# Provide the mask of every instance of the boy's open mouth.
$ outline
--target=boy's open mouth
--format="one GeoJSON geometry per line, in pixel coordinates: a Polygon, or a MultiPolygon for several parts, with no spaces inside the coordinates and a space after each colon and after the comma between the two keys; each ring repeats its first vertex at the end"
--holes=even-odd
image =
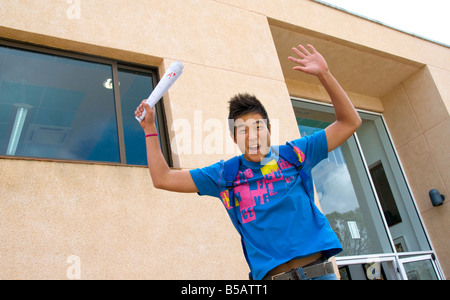
{"type": "Polygon", "coordinates": [[[250,155],[251,154],[253,153],[254,154],[256,153],[260,150],[261,146],[259,143],[258,145],[255,145],[249,146],[250,155]]]}

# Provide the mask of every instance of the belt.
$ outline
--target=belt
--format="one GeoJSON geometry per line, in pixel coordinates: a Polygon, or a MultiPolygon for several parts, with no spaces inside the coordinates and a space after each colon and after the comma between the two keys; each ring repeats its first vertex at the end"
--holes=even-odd
{"type": "Polygon", "coordinates": [[[321,262],[316,264],[292,270],[288,272],[281,273],[276,275],[269,275],[263,278],[263,280],[305,280],[314,278],[330,274],[334,274],[334,270],[332,262],[321,262]],[[306,276],[302,277],[302,272],[306,276]]]}

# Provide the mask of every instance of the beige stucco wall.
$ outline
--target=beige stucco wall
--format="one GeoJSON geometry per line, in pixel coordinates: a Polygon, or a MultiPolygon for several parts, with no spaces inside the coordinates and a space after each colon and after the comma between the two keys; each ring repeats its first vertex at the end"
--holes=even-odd
{"type": "Polygon", "coordinates": [[[0,159],[0,252],[1,256],[0,279],[67,279],[67,272],[74,263],[67,259],[74,255],[80,258],[81,279],[204,279],[247,278],[246,267],[240,250],[240,241],[220,202],[208,197],[203,198],[157,191],[152,187],[148,170],[141,168],[99,165],[0,159]]]}
{"type": "Polygon", "coordinates": [[[449,86],[447,81],[449,72],[432,67],[425,67],[416,74],[403,82],[391,92],[381,99],[385,110],[384,115],[409,182],[419,210],[427,229],[432,243],[445,273],[450,274],[450,253],[448,232],[444,228],[450,227],[450,220],[447,216],[450,212],[448,202],[438,208],[432,206],[428,193],[431,189],[437,189],[448,198],[450,187],[450,157],[449,153],[450,145],[450,117],[445,103],[448,99],[449,86]]]}
{"type": "MultiPolygon", "coordinates": [[[[227,100],[236,93],[244,91],[256,94],[266,106],[272,120],[279,123],[279,141],[299,137],[289,95],[328,102],[325,92],[313,82],[307,82],[287,77],[270,26],[283,24],[285,30],[298,30],[306,39],[324,40],[331,53],[336,45],[349,62],[354,52],[359,54],[362,62],[369,58],[375,66],[378,62],[389,63],[391,72],[400,69],[401,81],[383,82],[383,90],[390,88],[386,95],[364,94],[365,88],[348,91],[357,107],[384,113],[413,190],[440,258],[448,269],[450,265],[445,259],[449,241],[441,229],[447,215],[448,205],[432,209],[426,199],[427,186],[423,185],[423,178],[430,179],[430,184],[448,194],[448,159],[440,132],[449,133],[449,97],[450,52],[447,48],[424,41],[307,0],[216,0],[140,0],[128,1],[112,0],[80,1],[80,15],[74,17],[66,0],[0,1],[0,37],[50,47],[158,67],[161,74],[173,60],[181,60],[185,66],[184,74],[164,98],[169,128],[175,120],[186,119],[194,128],[196,112],[200,113],[204,124],[207,119],[223,119],[224,136],[226,131],[227,100]],[[433,114],[424,113],[422,99],[432,98],[433,114]],[[421,152],[425,146],[427,160],[413,161],[409,158],[421,152]],[[413,100],[417,88],[419,93],[433,93],[413,100]]],[[[152,188],[150,177],[146,168],[77,163],[49,162],[0,158],[0,257],[2,261],[0,279],[23,278],[47,278],[66,279],[68,256],[75,255],[81,259],[82,279],[127,279],[134,278],[157,279],[246,279],[248,270],[243,258],[239,240],[218,199],[157,191],[152,188]],[[141,188],[145,192],[136,195],[141,188]]],[[[183,153],[172,157],[176,168],[194,168],[208,165],[231,155],[183,153]]],[[[340,77],[349,81],[349,87],[353,88],[350,70],[343,70],[340,77]]],[[[175,144],[180,137],[170,129],[169,138],[175,144]]],[[[383,76],[377,73],[375,83],[382,85],[383,76]]],[[[209,133],[203,129],[203,137],[209,133]]]]}

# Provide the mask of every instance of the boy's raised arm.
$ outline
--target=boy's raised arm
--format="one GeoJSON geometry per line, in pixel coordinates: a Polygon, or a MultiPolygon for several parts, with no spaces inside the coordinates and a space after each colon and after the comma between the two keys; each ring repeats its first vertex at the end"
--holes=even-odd
{"type": "Polygon", "coordinates": [[[147,159],[150,172],[154,187],[161,189],[175,192],[190,193],[196,193],[198,190],[188,170],[171,170],[167,164],[160,147],[155,122],[155,108],[151,109],[144,99],[135,112],[135,117],[140,117],[145,109],[146,113],[145,118],[140,123],[146,135],[151,135],[153,136],[146,137],[147,159]]]}
{"type": "Polygon", "coordinates": [[[331,73],[325,60],[322,56],[312,45],[308,45],[309,50],[299,44],[298,48],[292,49],[299,58],[289,57],[289,60],[299,64],[292,69],[312,75],[317,76],[329,95],[331,99],[335,111],[336,121],[325,129],[328,145],[328,151],[332,151],[344,143],[347,139],[353,135],[362,123],[361,119],[355,109],[347,95],[340,85],[331,73]]]}

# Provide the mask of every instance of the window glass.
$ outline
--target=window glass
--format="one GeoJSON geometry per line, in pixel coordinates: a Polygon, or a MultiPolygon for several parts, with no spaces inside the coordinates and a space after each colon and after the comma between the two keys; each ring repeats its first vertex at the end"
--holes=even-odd
{"type": "Polygon", "coordinates": [[[381,117],[375,117],[361,112],[363,123],[356,133],[367,164],[370,170],[370,174],[387,223],[397,251],[402,252],[427,251],[431,249],[413,200],[412,195],[408,187],[393,146],[385,125],[382,121],[381,117]]]}
{"type": "MultiPolygon", "coordinates": [[[[382,222],[378,215],[378,210],[372,208],[364,202],[367,198],[364,192],[363,184],[355,173],[351,174],[357,168],[354,162],[349,160],[350,154],[355,145],[351,141],[329,153],[329,158],[321,162],[313,168],[312,172],[321,207],[324,213],[328,219],[332,228],[338,236],[340,240],[344,250],[339,256],[347,256],[390,252],[389,243],[384,229],[380,231],[375,228],[382,226],[382,222]]],[[[301,126],[301,131],[307,128],[301,126]]],[[[308,128],[310,131],[314,128],[308,128]]]]}
{"type": "Polygon", "coordinates": [[[414,261],[406,263],[403,264],[408,280],[438,280],[438,277],[435,270],[431,260],[420,260],[418,261],[414,261]]]}
{"type": "MultiPolygon", "coordinates": [[[[338,256],[350,256],[383,253],[389,253],[393,251],[388,235],[379,211],[375,197],[364,169],[364,164],[355,138],[352,137],[340,147],[329,153],[328,158],[322,161],[313,168],[312,173],[321,208],[339,239],[343,247],[343,252],[338,256]]],[[[293,102],[301,136],[310,135],[317,131],[324,129],[335,120],[334,114],[326,112],[322,107],[305,103],[293,102]]]]}
{"type": "Polygon", "coordinates": [[[391,189],[382,163],[378,161],[374,166],[370,167],[370,173],[380,201],[384,214],[386,221],[389,227],[398,224],[402,222],[402,220],[391,189]]]}
{"type": "MultiPolygon", "coordinates": [[[[354,135],[334,151],[330,152],[328,159],[321,162],[312,170],[315,184],[322,210],[340,239],[344,249],[342,256],[348,256],[380,253],[426,251],[431,250],[427,237],[420,219],[390,138],[381,116],[367,113],[360,112],[363,123],[354,135]]],[[[297,101],[293,101],[294,109],[302,136],[308,135],[325,128],[336,120],[332,107],[297,101]]]]}
{"type": "Polygon", "coordinates": [[[119,71],[120,91],[122,115],[124,135],[126,151],[126,156],[127,164],[140,165],[147,165],[146,148],[144,133],[138,121],[135,119],[134,114],[137,106],[142,100],[147,98],[153,89],[153,79],[150,73],[147,73],[120,68],[119,71]]]}
{"type": "Polygon", "coordinates": [[[53,55],[33,52],[0,46],[0,155],[110,162],[120,162],[114,94],[113,89],[108,87],[108,79],[112,79],[112,66],[53,55]]]}

